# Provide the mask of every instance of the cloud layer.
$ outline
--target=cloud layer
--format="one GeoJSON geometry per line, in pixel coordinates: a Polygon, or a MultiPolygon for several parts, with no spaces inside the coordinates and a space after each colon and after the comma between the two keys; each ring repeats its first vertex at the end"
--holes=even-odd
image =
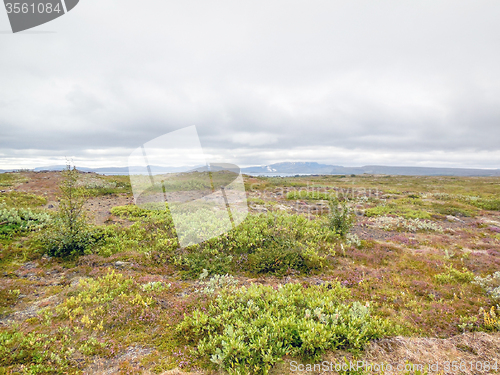
{"type": "MultiPolygon", "coordinates": [[[[0,167],[30,167],[63,162],[66,156],[85,166],[125,165],[129,153],[141,144],[176,129],[196,125],[206,151],[212,158],[245,166],[280,161],[317,161],[350,166],[370,164],[500,168],[500,48],[500,3],[493,1],[462,2],[442,1],[401,2],[389,1],[307,1],[282,0],[242,2],[227,1],[162,1],[140,2],[128,0],[98,2],[83,0],[71,13],[32,31],[55,31],[51,33],[0,33],[0,167]]],[[[0,12],[0,30],[9,30],[7,14],[0,12]]]]}

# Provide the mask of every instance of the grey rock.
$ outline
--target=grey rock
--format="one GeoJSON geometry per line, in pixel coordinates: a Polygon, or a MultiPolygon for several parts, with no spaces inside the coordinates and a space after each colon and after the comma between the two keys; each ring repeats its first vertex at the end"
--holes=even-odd
{"type": "Polygon", "coordinates": [[[114,264],[115,267],[119,268],[123,268],[131,266],[133,264],[130,262],[120,261],[116,261],[114,264]]]}

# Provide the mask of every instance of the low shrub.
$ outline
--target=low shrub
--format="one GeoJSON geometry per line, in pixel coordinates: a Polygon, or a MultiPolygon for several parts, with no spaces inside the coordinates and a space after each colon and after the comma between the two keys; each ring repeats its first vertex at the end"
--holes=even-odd
{"type": "Polygon", "coordinates": [[[80,185],[84,187],[88,195],[93,196],[99,196],[117,194],[131,192],[131,186],[130,182],[118,181],[111,181],[101,178],[95,177],[81,181],[80,185]]]}
{"type": "Polygon", "coordinates": [[[27,179],[18,173],[0,173],[0,187],[9,187],[15,185],[15,184],[27,181],[27,179]]]}
{"type": "Polygon", "coordinates": [[[71,356],[75,350],[65,338],[67,334],[66,330],[60,329],[51,335],[32,332],[27,334],[14,329],[0,332],[0,366],[5,366],[10,369],[20,366],[23,374],[66,374],[70,368],[71,356]]]}
{"type": "Polygon", "coordinates": [[[441,233],[444,231],[442,227],[435,223],[431,221],[418,219],[406,219],[399,217],[394,217],[382,216],[376,218],[374,222],[379,228],[390,231],[395,230],[409,232],[425,232],[429,231],[441,233]]]}
{"type": "Polygon", "coordinates": [[[116,206],[111,209],[111,214],[119,217],[131,219],[135,219],[152,216],[153,211],[144,209],[134,204],[130,205],[122,206],[116,206]]]}
{"type": "Polygon", "coordinates": [[[499,305],[495,306],[492,306],[489,311],[487,311],[481,308],[480,312],[483,316],[483,323],[484,327],[488,330],[495,330],[500,331],[500,307],[499,305]]]}
{"type": "Polygon", "coordinates": [[[329,202],[330,212],[328,217],[329,223],[329,228],[343,238],[345,238],[354,224],[355,219],[355,215],[352,208],[348,207],[345,200],[340,203],[337,199],[331,199],[329,202]]]}
{"type": "MultiPolygon", "coordinates": [[[[265,273],[279,275],[299,272],[306,273],[324,268],[327,255],[333,254],[335,244],[339,239],[339,235],[329,230],[324,218],[312,221],[302,216],[279,212],[248,216],[243,223],[227,233],[204,242],[183,248],[179,247],[172,220],[167,211],[151,211],[132,206],[113,207],[112,214],[138,222],[127,228],[109,227],[99,237],[99,241],[94,247],[95,252],[102,255],[109,255],[125,250],[133,250],[150,254],[161,253],[164,260],[174,264],[186,278],[197,278],[205,268],[209,274],[223,274],[239,271],[261,274],[265,273]]],[[[186,229],[183,235],[190,235],[186,229]]]]}
{"type": "Polygon", "coordinates": [[[479,199],[469,200],[469,203],[481,209],[488,210],[500,211],[500,199],[489,199],[481,198],[479,199]]]}
{"type": "Polygon", "coordinates": [[[375,339],[394,334],[398,329],[386,320],[371,316],[369,306],[357,302],[347,303],[350,293],[338,283],[306,288],[299,284],[287,284],[276,288],[254,284],[249,287],[223,289],[219,296],[212,300],[205,309],[198,309],[184,318],[176,330],[192,344],[197,346],[197,354],[212,364],[232,374],[267,374],[273,365],[281,360],[283,356],[302,357],[309,359],[318,360],[324,351],[341,348],[355,351],[362,349],[369,340],[375,339]]]}
{"type": "Polygon", "coordinates": [[[464,204],[454,203],[448,203],[442,204],[436,203],[432,204],[433,211],[439,214],[444,215],[448,215],[466,217],[473,217],[476,215],[477,209],[464,204]]]}
{"type": "Polygon", "coordinates": [[[474,280],[474,274],[470,271],[469,271],[464,267],[461,271],[455,268],[451,265],[449,266],[445,266],[446,272],[440,274],[434,275],[437,282],[442,284],[451,283],[466,283],[470,282],[474,280]]]}
{"type": "Polygon", "coordinates": [[[306,190],[296,190],[294,191],[288,192],[286,196],[286,199],[291,200],[306,199],[304,200],[328,200],[332,198],[332,194],[325,192],[321,192],[317,190],[310,191],[306,190]]]}
{"type": "Polygon", "coordinates": [[[499,302],[500,302],[500,271],[498,271],[483,278],[479,276],[475,277],[473,282],[478,285],[482,287],[491,298],[499,302]]]}
{"type": "Polygon", "coordinates": [[[44,197],[29,193],[16,191],[11,191],[7,193],[0,193],[0,204],[4,204],[8,207],[25,208],[31,207],[31,208],[43,206],[47,203],[47,199],[44,197]]]}
{"type": "Polygon", "coordinates": [[[17,233],[42,229],[51,223],[52,219],[51,215],[45,212],[32,211],[31,209],[17,208],[7,208],[3,203],[0,207],[0,237],[10,237],[17,233]]]}
{"type": "Polygon", "coordinates": [[[205,268],[200,276],[199,286],[195,291],[202,294],[208,295],[212,295],[221,291],[222,289],[238,285],[238,281],[230,275],[214,275],[207,280],[208,272],[205,268]]]}
{"type": "Polygon", "coordinates": [[[406,219],[431,219],[431,215],[427,212],[422,210],[416,210],[404,207],[400,207],[388,205],[380,205],[375,207],[370,208],[365,211],[365,216],[370,217],[390,215],[394,215],[402,217],[406,219]]]}
{"type": "Polygon", "coordinates": [[[321,269],[326,265],[326,255],[332,254],[335,244],[340,239],[337,234],[329,230],[324,220],[317,220],[311,221],[300,215],[293,215],[282,212],[257,215],[250,215],[239,226],[227,233],[199,244],[180,249],[174,260],[176,265],[181,268],[185,276],[195,278],[205,269],[211,274],[223,274],[239,270],[252,273],[267,273],[279,275],[296,272],[301,272],[305,273],[321,269]]]}

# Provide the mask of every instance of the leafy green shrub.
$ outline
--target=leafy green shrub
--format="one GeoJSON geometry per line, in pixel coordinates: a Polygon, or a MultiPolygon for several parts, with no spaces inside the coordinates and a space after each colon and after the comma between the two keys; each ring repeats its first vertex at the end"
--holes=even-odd
{"type": "Polygon", "coordinates": [[[251,197],[247,198],[247,200],[248,203],[252,203],[260,205],[264,205],[266,202],[262,199],[260,198],[251,197]]]}
{"type": "Polygon", "coordinates": [[[179,268],[180,268],[184,276],[194,278],[201,273],[204,269],[208,270],[210,274],[225,274],[231,272],[234,257],[226,252],[210,248],[208,244],[202,244],[189,247],[179,254],[174,256],[173,263],[179,268]]]}
{"type": "Polygon", "coordinates": [[[79,185],[84,187],[88,195],[93,196],[98,196],[116,194],[127,192],[131,192],[131,185],[129,181],[120,181],[114,180],[110,181],[103,177],[97,177],[93,176],[90,178],[85,178],[80,181],[79,185]]]}
{"type": "Polygon", "coordinates": [[[474,283],[481,286],[487,293],[491,298],[495,300],[500,302],[500,271],[498,271],[483,278],[479,276],[474,278],[474,283]]]}
{"type": "Polygon", "coordinates": [[[472,205],[462,203],[452,202],[446,202],[442,204],[440,203],[433,203],[432,206],[433,211],[439,214],[446,215],[458,216],[469,217],[473,217],[477,212],[477,208],[470,206],[472,205]]]}
{"type": "Polygon", "coordinates": [[[416,210],[405,207],[398,207],[395,205],[381,205],[374,207],[370,208],[365,211],[365,215],[368,217],[380,216],[391,215],[395,215],[400,216],[407,219],[431,219],[431,215],[427,212],[422,210],[416,210]]]}
{"type": "Polygon", "coordinates": [[[329,225],[330,229],[339,235],[344,239],[349,232],[353,225],[355,220],[355,216],[352,208],[348,207],[345,200],[341,203],[336,199],[331,199],[329,202],[330,209],[330,213],[328,217],[329,221],[329,225]]]}
{"type": "Polygon", "coordinates": [[[130,218],[136,218],[149,217],[152,215],[152,211],[143,209],[134,204],[132,205],[120,206],[116,206],[111,209],[111,214],[119,217],[130,218]]]}
{"type": "Polygon", "coordinates": [[[276,288],[254,284],[249,287],[223,289],[219,296],[211,301],[206,309],[198,309],[186,316],[177,328],[178,333],[198,347],[197,354],[217,366],[232,374],[267,374],[271,367],[287,355],[294,357],[299,356],[317,360],[324,351],[341,348],[360,351],[369,340],[393,334],[397,329],[387,321],[370,315],[370,307],[357,302],[347,303],[350,293],[338,283],[306,288],[299,284],[287,284],[276,288]]]}
{"type": "Polygon", "coordinates": [[[0,173],[0,187],[8,187],[14,185],[14,184],[26,181],[26,180],[28,180],[18,173],[0,173]]]}
{"type": "MultiPolygon", "coordinates": [[[[240,270],[256,273],[268,273],[282,275],[291,272],[307,272],[323,268],[326,263],[326,255],[332,254],[339,236],[329,230],[323,219],[311,221],[300,215],[293,215],[279,212],[260,215],[249,215],[244,222],[229,232],[205,242],[183,248],[179,247],[172,220],[167,211],[149,211],[132,205],[113,208],[111,213],[137,222],[128,228],[115,227],[102,233],[100,242],[95,248],[96,252],[103,255],[110,255],[123,250],[134,250],[151,254],[155,252],[161,253],[164,259],[178,267],[185,277],[196,278],[205,269],[211,274],[224,274],[240,270]]],[[[186,229],[185,234],[190,235],[186,229]]]]}
{"type": "Polygon", "coordinates": [[[318,200],[328,200],[332,198],[332,194],[325,192],[321,192],[317,190],[310,191],[304,190],[296,190],[294,191],[288,192],[286,196],[286,199],[291,200],[303,199],[318,200]]]}
{"type": "Polygon", "coordinates": [[[388,214],[391,213],[391,207],[390,207],[386,205],[379,205],[365,210],[365,216],[370,217],[379,216],[383,216],[388,214]]]}
{"type": "Polygon", "coordinates": [[[3,203],[0,207],[0,237],[10,237],[14,234],[26,231],[38,230],[48,225],[53,220],[50,214],[43,212],[37,212],[30,209],[18,208],[20,209],[12,208],[7,208],[3,203]]]}
{"type": "Polygon", "coordinates": [[[474,274],[470,271],[469,271],[464,267],[461,271],[455,268],[454,269],[452,265],[444,267],[448,270],[443,273],[435,275],[436,282],[443,284],[460,282],[458,283],[465,283],[470,282],[474,280],[474,274]]]}
{"type": "Polygon", "coordinates": [[[172,286],[171,285],[170,283],[166,284],[162,282],[158,281],[154,282],[150,282],[142,285],[141,286],[142,291],[147,292],[160,292],[164,290],[168,289],[172,286]]]}
{"type": "Polygon", "coordinates": [[[185,275],[194,278],[198,276],[206,268],[210,274],[224,274],[236,270],[241,270],[253,273],[268,273],[280,275],[295,271],[304,273],[323,268],[326,262],[326,256],[332,254],[335,244],[340,239],[337,234],[329,230],[324,221],[319,219],[311,221],[300,215],[294,215],[281,212],[256,215],[249,215],[243,223],[229,232],[200,244],[181,249],[175,257],[175,262],[185,275]]]}
{"type": "Polygon", "coordinates": [[[69,332],[62,328],[60,328],[51,335],[33,332],[29,333],[25,333],[15,329],[0,332],[0,366],[6,366],[10,369],[16,369],[15,373],[34,374],[67,374],[74,364],[71,359],[72,355],[75,351],[68,339],[69,332]]]}
{"type": "Polygon", "coordinates": [[[428,231],[432,231],[440,233],[443,233],[443,228],[434,222],[426,220],[416,219],[407,219],[400,217],[396,217],[382,216],[378,217],[374,220],[377,226],[382,229],[391,231],[394,230],[412,232],[428,231]]]}
{"type": "Polygon", "coordinates": [[[293,270],[301,272],[307,272],[308,268],[304,257],[300,248],[292,249],[294,248],[283,248],[278,252],[273,252],[268,249],[257,249],[254,253],[249,256],[250,262],[252,266],[252,270],[258,273],[283,274],[288,270],[293,270]]]}
{"type": "Polygon", "coordinates": [[[234,286],[238,285],[238,281],[230,275],[214,275],[207,280],[204,280],[208,277],[208,272],[205,268],[199,278],[200,280],[198,283],[201,289],[196,289],[197,294],[198,293],[212,295],[216,293],[225,288],[234,286]]]}
{"type": "Polygon", "coordinates": [[[39,207],[44,205],[47,203],[47,199],[44,197],[29,193],[23,192],[11,191],[7,193],[0,193],[0,204],[2,203],[9,207],[17,207],[15,208],[24,207],[22,208],[31,207],[39,207]]]}
{"type": "Polygon", "coordinates": [[[481,209],[488,210],[500,211],[500,199],[487,199],[481,198],[479,199],[471,199],[470,198],[469,203],[481,209]]]}
{"type": "Polygon", "coordinates": [[[148,256],[156,252],[161,253],[166,261],[170,260],[174,253],[179,247],[177,239],[173,233],[169,223],[164,220],[150,217],[146,217],[129,227],[112,226],[98,227],[92,229],[91,236],[94,243],[93,252],[103,256],[109,256],[124,251],[134,251],[144,253],[148,256]]]}

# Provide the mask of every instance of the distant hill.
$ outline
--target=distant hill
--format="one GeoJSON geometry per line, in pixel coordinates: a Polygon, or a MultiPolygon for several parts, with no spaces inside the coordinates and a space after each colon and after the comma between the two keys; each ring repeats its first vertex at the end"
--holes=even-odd
{"type": "Polygon", "coordinates": [[[381,166],[371,165],[359,167],[346,167],[334,165],[329,165],[312,162],[284,162],[263,166],[259,166],[242,168],[242,173],[272,175],[273,173],[294,174],[327,174],[338,175],[353,174],[357,175],[362,174],[408,175],[409,176],[500,176],[500,169],[481,169],[449,168],[417,167],[393,166],[381,166]]]}
{"type": "Polygon", "coordinates": [[[331,174],[332,169],[337,168],[342,168],[344,167],[321,164],[314,162],[283,162],[265,166],[259,166],[243,168],[240,170],[244,173],[264,173],[268,174],[273,173],[282,173],[315,174],[331,174]]]}

